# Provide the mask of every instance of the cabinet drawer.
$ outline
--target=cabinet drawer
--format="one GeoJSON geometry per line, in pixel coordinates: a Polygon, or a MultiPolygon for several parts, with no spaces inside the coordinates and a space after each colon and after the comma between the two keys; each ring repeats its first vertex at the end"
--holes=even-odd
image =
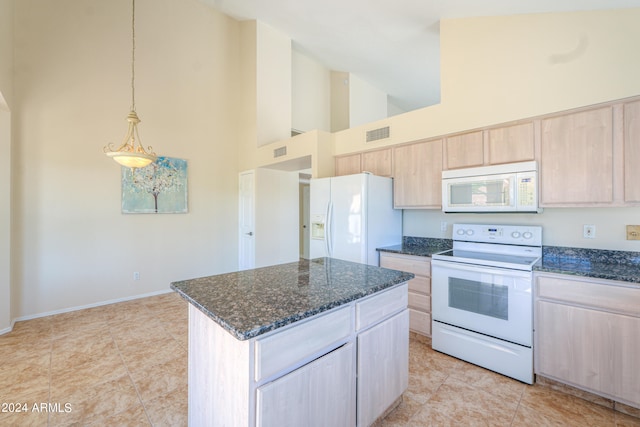
{"type": "Polygon", "coordinates": [[[330,345],[338,345],[349,336],[352,330],[352,316],[353,308],[351,304],[330,313],[316,316],[307,321],[293,326],[288,329],[277,332],[267,337],[255,341],[255,380],[259,381],[290,367],[298,365],[302,362],[307,362],[320,355],[319,352],[331,350],[330,345]]]}
{"type": "Polygon", "coordinates": [[[364,300],[356,304],[356,329],[361,330],[381,321],[392,314],[407,308],[408,302],[408,285],[405,283],[401,285],[364,300]]]}
{"type": "Polygon", "coordinates": [[[409,321],[409,328],[413,331],[419,333],[423,335],[431,336],[431,317],[430,313],[421,312],[410,308],[409,313],[410,318],[409,321]]]}
{"type": "Polygon", "coordinates": [[[537,298],[554,300],[592,308],[640,317],[640,288],[621,286],[613,282],[601,281],[595,282],[583,280],[567,279],[561,277],[537,275],[537,298]]]}
{"type": "Polygon", "coordinates": [[[429,295],[417,294],[418,293],[409,292],[408,297],[408,303],[409,307],[418,310],[426,312],[431,312],[431,298],[429,295]]]}
{"type": "Polygon", "coordinates": [[[408,282],[409,291],[418,293],[427,294],[431,294],[431,279],[428,277],[424,277],[416,276],[408,282]]]}
{"type": "Polygon", "coordinates": [[[419,275],[429,277],[431,274],[431,267],[430,258],[410,255],[396,254],[381,252],[380,255],[380,266],[386,268],[409,272],[419,275]]]}

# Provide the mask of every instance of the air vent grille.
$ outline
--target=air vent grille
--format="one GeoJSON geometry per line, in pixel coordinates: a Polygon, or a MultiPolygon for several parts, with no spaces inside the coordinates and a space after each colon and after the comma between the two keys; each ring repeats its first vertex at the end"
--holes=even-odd
{"type": "Polygon", "coordinates": [[[287,147],[285,146],[273,150],[274,155],[274,159],[275,158],[287,155],[287,147]]]}
{"type": "Polygon", "coordinates": [[[390,130],[389,126],[385,126],[387,127],[384,127],[372,130],[366,132],[366,142],[370,142],[382,139],[389,138],[390,134],[390,130]]]}

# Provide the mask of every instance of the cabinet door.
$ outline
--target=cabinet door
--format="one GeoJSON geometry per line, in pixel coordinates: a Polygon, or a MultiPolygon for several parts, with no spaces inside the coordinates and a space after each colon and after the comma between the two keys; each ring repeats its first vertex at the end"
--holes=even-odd
{"type": "Polygon", "coordinates": [[[640,101],[636,102],[630,103],[624,105],[624,198],[625,202],[640,202],[640,173],[640,101]]]}
{"type": "Polygon", "coordinates": [[[484,161],[483,150],[483,131],[478,131],[469,133],[445,138],[446,152],[446,167],[449,169],[468,167],[482,166],[484,161]]]}
{"type": "Polygon", "coordinates": [[[615,325],[618,315],[539,300],[537,304],[536,346],[534,347],[537,373],[593,391],[614,395],[614,362],[611,356],[615,351],[614,343],[615,325]]]}
{"type": "Polygon", "coordinates": [[[442,201],[441,194],[442,159],[442,139],[395,147],[393,152],[394,174],[394,208],[427,208],[440,209],[442,201]]]}
{"type": "Polygon", "coordinates": [[[487,147],[488,151],[488,160],[489,164],[499,164],[526,161],[530,161],[535,159],[535,144],[533,123],[525,123],[521,124],[489,130],[487,147]]]}
{"type": "Polygon", "coordinates": [[[613,202],[613,116],[611,107],[587,111],[542,120],[540,175],[541,191],[541,205],[546,206],[559,206],[576,204],[596,206],[613,202]]]}
{"type": "Polygon", "coordinates": [[[616,317],[615,324],[612,362],[615,368],[614,373],[614,396],[623,400],[636,406],[640,405],[640,318],[620,315],[616,317]]]}
{"type": "Polygon", "coordinates": [[[408,309],[389,319],[362,333],[358,337],[358,369],[357,400],[358,426],[369,426],[389,408],[397,398],[401,396],[408,386],[408,365],[409,323],[408,309]]]}
{"type": "Polygon", "coordinates": [[[341,156],[335,158],[335,176],[349,175],[354,174],[360,173],[362,171],[361,162],[361,153],[356,154],[341,156]]]}
{"type": "Polygon", "coordinates": [[[354,404],[356,398],[355,381],[355,353],[353,344],[349,343],[328,354],[275,381],[259,387],[257,391],[257,399],[256,422],[258,426],[290,427],[309,426],[323,427],[328,426],[353,426],[356,422],[356,414],[354,404]]]}
{"type": "Polygon", "coordinates": [[[392,177],[392,153],[391,148],[387,149],[365,152],[362,153],[362,171],[370,172],[379,176],[392,177]]]}

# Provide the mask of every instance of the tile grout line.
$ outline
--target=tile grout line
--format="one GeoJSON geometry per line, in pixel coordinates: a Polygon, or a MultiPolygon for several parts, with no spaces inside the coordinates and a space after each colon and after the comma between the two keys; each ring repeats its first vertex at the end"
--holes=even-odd
{"type": "Polygon", "coordinates": [[[121,351],[117,341],[113,335],[112,332],[110,323],[106,320],[108,326],[109,334],[115,345],[119,356],[126,371],[129,379],[133,385],[140,403],[142,407],[148,422],[150,426],[153,426],[149,413],[141,396],[138,386],[134,380],[132,376],[128,366],[121,351]]]}
{"type": "Polygon", "coordinates": [[[525,385],[520,394],[520,396],[518,400],[518,403],[515,410],[511,421],[510,426],[513,426],[517,415],[521,405],[524,394],[526,390],[526,385],[525,385]]]}

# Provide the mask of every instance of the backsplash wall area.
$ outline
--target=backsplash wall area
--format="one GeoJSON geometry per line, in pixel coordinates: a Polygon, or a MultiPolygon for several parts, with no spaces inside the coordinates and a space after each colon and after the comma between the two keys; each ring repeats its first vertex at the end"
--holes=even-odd
{"type": "Polygon", "coordinates": [[[633,251],[640,251],[640,240],[626,240],[626,225],[640,225],[640,207],[622,207],[618,208],[546,208],[541,214],[446,214],[438,210],[404,210],[403,219],[403,236],[442,238],[452,238],[452,223],[507,224],[538,225],[543,226],[543,245],[633,251]],[[595,238],[583,238],[583,225],[595,225],[596,230],[595,238]],[[442,222],[447,222],[447,232],[441,231],[442,222]]]}

